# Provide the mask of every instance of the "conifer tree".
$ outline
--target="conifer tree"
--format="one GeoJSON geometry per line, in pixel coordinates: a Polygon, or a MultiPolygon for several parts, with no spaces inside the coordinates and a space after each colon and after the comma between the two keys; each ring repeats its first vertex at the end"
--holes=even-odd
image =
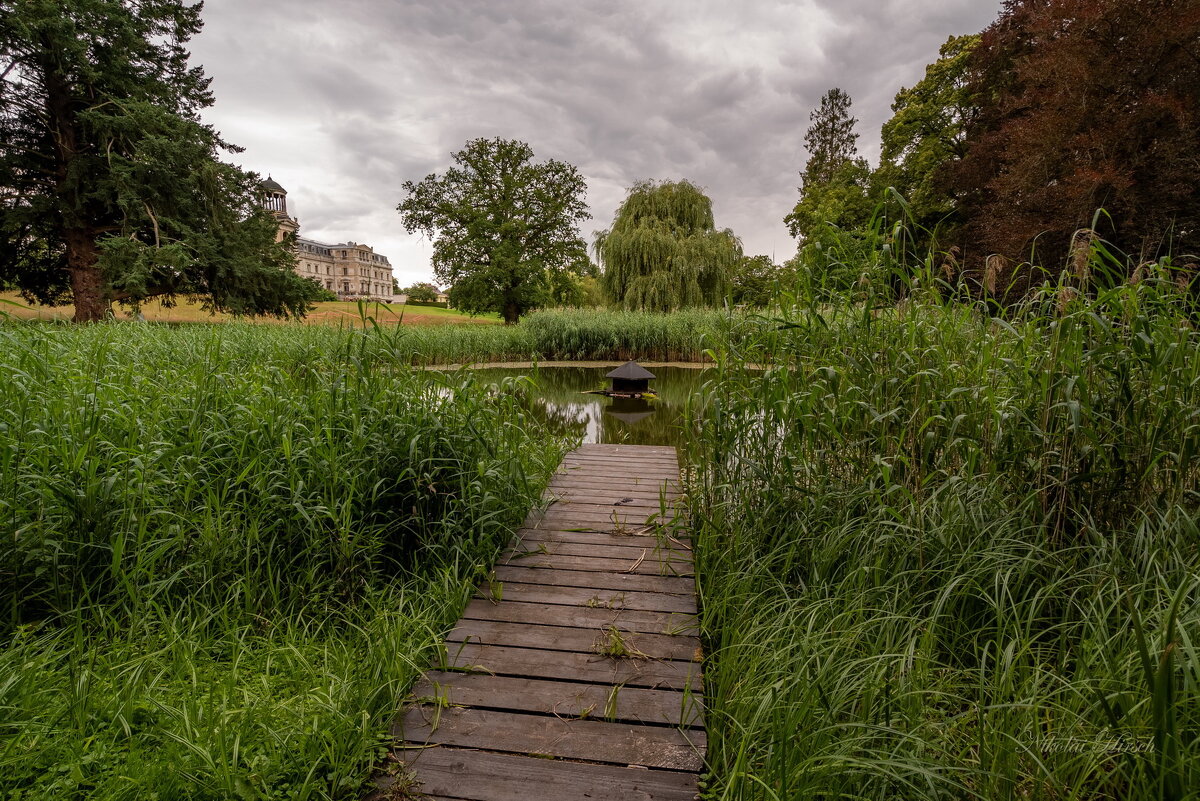
{"type": "Polygon", "coordinates": [[[858,136],[853,130],[857,120],[850,116],[851,97],[840,88],[832,88],[823,96],[819,107],[810,113],[811,124],[804,137],[809,157],[802,175],[802,190],[811,184],[828,184],[843,164],[854,159],[857,153],[856,145],[858,136]]]}
{"type": "Polygon", "coordinates": [[[869,197],[871,172],[866,160],[857,157],[855,125],[857,120],[850,115],[851,98],[840,88],[832,88],[823,96],[819,107],[810,113],[811,124],[804,137],[809,156],[801,175],[800,200],[785,220],[792,235],[807,241],[819,235],[825,227],[852,228],[863,223],[869,215],[871,204],[869,197]]]}
{"type": "Polygon", "coordinates": [[[199,119],[199,111],[214,102],[201,68],[189,66],[185,43],[201,28],[200,7],[175,0],[25,0],[0,4],[0,284],[19,288],[28,299],[50,304],[74,303],[76,322],[104,319],[113,301],[139,302],[151,297],[196,296],[210,308],[245,314],[299,315],[318,289],[293,271],[294,258],[285,243],[276,242],[276,221],[261,206],[257,177],[218,160],[219,150],[235,150],[199,119]]]}

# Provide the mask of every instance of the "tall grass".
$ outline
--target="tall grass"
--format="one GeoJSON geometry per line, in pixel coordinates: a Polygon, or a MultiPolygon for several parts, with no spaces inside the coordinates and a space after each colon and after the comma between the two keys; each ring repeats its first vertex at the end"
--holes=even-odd
{"type": "Polygon", "coordinates": [[[530,313],[516,326],[449,326],[412,329],[405,341],[405,347],[415,362],[422,364],[474,363],[525,360],[591,360],[620,361],[632,359],[663,361],[702,361],[715,336],[722,338],[746,322],[721,311],[695,309],[665,314],[641,312],[594,310],[546,310],[530,313]]]}
{"type": "Polygon", "coordinates": [[[391,368],[403,333],[237,326],[176,328],[121,324],[80,328],[10,325],[0,332],[0,638],[0,796],[7,798],[194,799],[337,798],[354,796],[377,759],[398,700],[558,460],[561,445],[538,429],[508,392],[489,392],[465,376],[434,377],[391,368]]]}
{"type": "Polygon", "coordinates": [[[1193,799],[1200,785],[1200,541],[1196,452],[1200,442],[1200,340],[1187,298],[1166,281],[1145,281],[1079,296],[1060,313],[1054,290],[1004,320],[917,290],[904,304],[801,299],[768,330],[724,350],[711,386],[693,408],[692,499],[705,636],[711,797],[722,799],[856,798],[1193,799]],[[757,376],[738,369],[748,362],[774,365],[757,376]]]}

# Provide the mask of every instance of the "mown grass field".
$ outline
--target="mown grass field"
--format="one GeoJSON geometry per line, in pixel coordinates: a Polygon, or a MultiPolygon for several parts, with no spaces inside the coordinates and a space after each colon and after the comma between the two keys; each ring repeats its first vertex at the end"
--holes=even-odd
{"type": "MultiPolygon", "coordinates": [[[[461,312],[435,307],[422,307],[397,304],[364,303],[361,307],[355,301],[318,302],[304,320],[298,323],[267,318],[243,321],[256,324],[297,325],[361,326],[364,314],[382,325],[500,324],[501,320],[497,314],[473,316],[461,312]]],[[[169,323],[227,323],[235,319],[226,313],[211,313],[203,309],[200,304],[181,298],[175,306],[167,307],[159,300],[151,300],[140,308],[147,321],[169,323]]],[[[16,292],[0,293],[0,311],[22,319],[69,321],[73,313],[71,306],[53,307],[37,306],[26,301],[16,292]]],[[[135,313],[117,304],[114,308],[114,317],[123,320],[133,319],[135,313]]]]}

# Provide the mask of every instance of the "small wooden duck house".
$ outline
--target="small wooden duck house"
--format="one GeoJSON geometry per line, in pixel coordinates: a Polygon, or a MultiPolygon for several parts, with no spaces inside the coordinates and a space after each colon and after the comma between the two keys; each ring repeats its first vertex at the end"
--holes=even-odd
{"type": "Polygon", "coordinates": [[[610,394],[631,397],[638,397],[649,392],[648,381],[657,377],[634,361],[630,361],[608,373],[606,377],[612,380],[610,394]]]}

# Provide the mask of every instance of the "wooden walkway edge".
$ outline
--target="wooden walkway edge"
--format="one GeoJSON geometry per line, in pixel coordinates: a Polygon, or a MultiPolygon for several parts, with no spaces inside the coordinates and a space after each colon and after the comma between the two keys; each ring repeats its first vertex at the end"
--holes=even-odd
{"type": "Polygon", "coordinates": [[[695,584],[688,532],[676,503],[680,495],[678,459],[674,447],[593,445],[569,453],[546,491],[547,508],[533,511],[446,641],[439,664],[425,674],[395,724],[391,760],[404,768],[380,780],[380,798],[423,798],[468,801],[559,801],[570,799],[690,801],[696,797],[705,749],[700,645],[697,636],[695,584]]]}

